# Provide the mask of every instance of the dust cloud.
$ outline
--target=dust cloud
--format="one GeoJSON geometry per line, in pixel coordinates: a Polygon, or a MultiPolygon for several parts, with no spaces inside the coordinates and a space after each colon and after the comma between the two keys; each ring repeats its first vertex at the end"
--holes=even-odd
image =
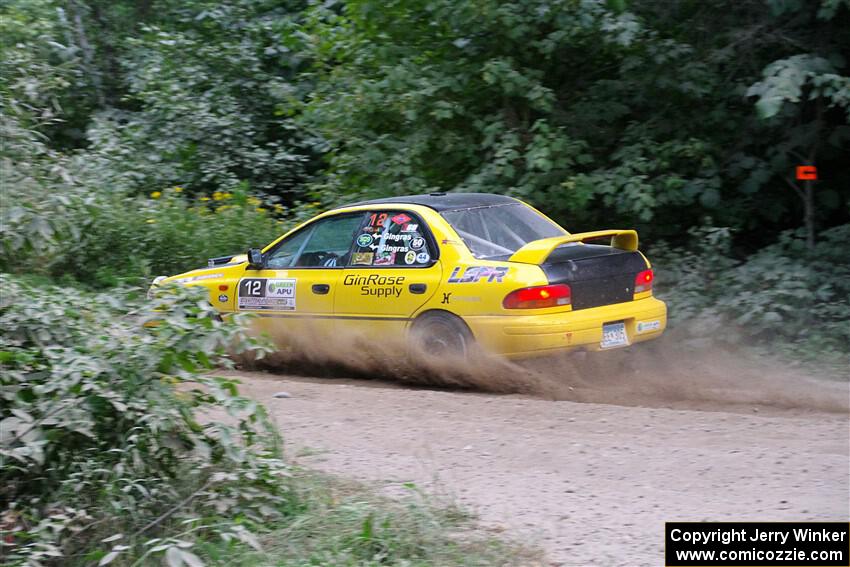
{"type": "Polygon", "coordinates": [[[374,380],[413,387],[464,389],[483,393],[528,395],[545,399],[633,406],[662,407],[716,411],[776,411],[850,413],[849,376],[816,377],[804,367],[791,368],[748,352],[716,348],[688,348],[671,333],[656,341],[607,352],[573,352],[514,362],[478,351],[467,357],[430,355],[405,342],[401,337],[376,340],[355,334],[335,333],[332,337],[317,331],[301,330],[296,334],[280,329],[273,338],[278,345],[287,345],[279,351],[260,360],[241,359],[242,366],[283,374],[317,378],[374,380]]]}

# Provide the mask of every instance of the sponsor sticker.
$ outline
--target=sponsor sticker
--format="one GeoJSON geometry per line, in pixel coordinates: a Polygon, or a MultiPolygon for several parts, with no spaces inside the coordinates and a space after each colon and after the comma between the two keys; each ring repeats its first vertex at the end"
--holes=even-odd
{"type": "Polygon", "coordinates": [[[374,255],[373,252],[355,252],[352,257],[352,265],[372,265],[374,255]]]}
{"type": "Polygon", "coordinates": [[[351,274],[344,276],[343,285],[348,286],[360,286],[360,294],[366,296],[372,296],[378,298],[391,298],[400,297],[405,280],[405,276],[387,276],[376,274],[371,274],[367,276],[361,276],[351,274]]]}
{"type": "Polygon", "coordinates": [[[454,268],[450,277],[447,283],[476,283],[486,279],[486,283],[502,283],[504,277],[508,274],[509,268],[505,267],[473,266],[461,267],[459,266],[454,268]]]}
{"type": "Polygon", "coordinates": [[[212,279],[220,278],[224,277],[224,273],[210,273],[206,274],[203,274],[176,279],[175,282],[182,283],[212,279]]]}
{"type": "Polygon", "coordinates": [[[402,232],[417,232],[418,230],[418,224],[414,223],[409,223],[405,225],[404,225],[402,229],[402,232]]]}
{"type": "Polygon", "coordinates": [[[422,237],[417,237],[410,240],[410,248],[413,250],[421,250],[425,245],[425,239],[422,237]]]}
{"type": "Polygon", "coordinates": [[[356,242],[359,247],[368,247],[372,244],[373,240],[373,236],[367,233],[363,233],[358,236],[356,242]]]}
{"type": "Polygon", "coordinates": [[[660,320],[654,320],[652,321],[639,321],[636,326],[637,333],[640,333],[659,330],[661,328],[661,324],[660,320]]]}
{"type": "Polygon", "coordinates": [[[405,214],[401,213],[391,218],[392,222],[396,224],[402,225],[407,223],[411,221],[412,219],[408,216],[405,214]]]}
{"type": "Polygon", "coordinates": [[[430,255],[426,252],[419,252],[416,256],[416,261],[419,263],[426,263],[430,261],[430,255]]]}
{"type": "Polygon", "coordinates": [[[229,298],[226,294],[222,294],[218,296],[218,301],[222,303],[228,302],[229,298]]]}
{"type": "Polygon", "coordinates": [[[377,266],[386,265],[391,265],[395,264],[396,252],[394,251],[385,251],[378,252],[374,260],[373,265],[377,266]]]}
{"type": "Polygon", "coordinates": [[[296,279],[244,278],[238,283],[237,308],[241,310],[259,310],[292,311],[296,310],[296,279]]]}
{"type": "Polygon", "coordinates": [[[417,255],[415,251],[411,250],[405,254],[404,259],[405,263],[409,265],[413,264],[415,263],[417,259],[417,255]]]}

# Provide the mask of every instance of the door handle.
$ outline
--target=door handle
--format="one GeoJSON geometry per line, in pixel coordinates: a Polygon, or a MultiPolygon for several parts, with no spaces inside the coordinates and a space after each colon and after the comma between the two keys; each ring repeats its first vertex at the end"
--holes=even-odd
{"type": "Polygon", "coordinates": [[[330,289],[330,285],[326,284],[314,284],[311,289],[313,293],[321,295],[327,294],[330,289]]]}
{"type": "Polygon", "coordinates": [[[427,288],[426,284],[419,283],[409,284],[409,289],[411,293],[416,294],[423,294],[427,288]]]}

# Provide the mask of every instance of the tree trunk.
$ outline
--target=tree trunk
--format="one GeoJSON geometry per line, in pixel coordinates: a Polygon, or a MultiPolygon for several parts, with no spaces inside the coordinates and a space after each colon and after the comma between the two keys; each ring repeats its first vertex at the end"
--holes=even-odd
{"type": "Polygon", "coordinates": [[[75,0],[68,0],[68,7],[74,22],[74,27],[77,34],[79,46],[81,50],[84,67],[90,78],[92,86],[95,92],[95,96],[99,107],[103,108],[105,105],[105,100],[100,73],[95,64],[94,57],[94,50],[88,40],[85,29],[80,7],[75,0]]]}

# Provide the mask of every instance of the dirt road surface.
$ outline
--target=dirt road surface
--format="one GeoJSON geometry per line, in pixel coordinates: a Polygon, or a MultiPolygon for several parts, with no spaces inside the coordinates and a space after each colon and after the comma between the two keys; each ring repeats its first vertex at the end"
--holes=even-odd
{"type": "Polygon", "coordinates": [[[243,382],[243,392],[265,403],[284,435],[288,455],[304,466],[377,484],[391,494],[405,491],[402,484],[412,482],[430,492],[450,497],[480,516],[483,525],[544,549],[552,565],[660,565],[663,561],[663,529],[665,520],[720,521],[847,520],[850,515],[848,413],[745,407],[700,409],[668,407],[630,407],[619,405],[546,400],[522,395],[500,395],[403,387],[392,383],[347,379],[304,378],[255,372],[234,372],[243,382]],[[273,397],[284,390],[290,398],[273,397]]]}

